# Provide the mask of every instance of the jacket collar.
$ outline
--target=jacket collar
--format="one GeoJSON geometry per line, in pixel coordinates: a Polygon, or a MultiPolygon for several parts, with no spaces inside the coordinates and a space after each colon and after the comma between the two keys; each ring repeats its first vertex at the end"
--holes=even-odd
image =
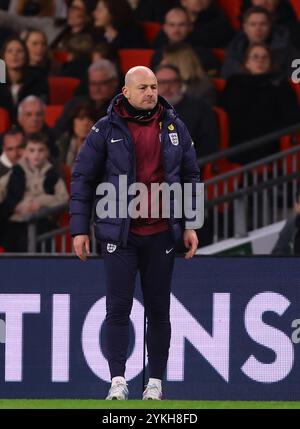
{"type": "MultiPolygon", "coordinates": [[[[171,104],[167,102],[167,100],[160,96],[158,98],[158,102],[164,107],[164,111],[165,119],[168,121],[174,121],[178,115],[177,114],[175,110],[171,104]]],[[[107,113],[109,120],[112,121],[117,117],[116,113],[115,113],[113,108],[117,101],[123,97],[123,94],[117,94],[112,100],[108,108],[107,113]]]]}

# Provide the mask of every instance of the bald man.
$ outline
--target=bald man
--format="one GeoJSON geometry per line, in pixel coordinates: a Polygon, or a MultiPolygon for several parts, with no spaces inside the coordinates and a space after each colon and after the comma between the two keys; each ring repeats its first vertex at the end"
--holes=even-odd
{"type": "Polygon", "coordinates": [[[101,195],[97,192],[95,224],[95,235],[101,245],[106,275],[106,317],[104,325],[106,344],[106,353],[112,380],[107,399],[123,400],[128,398],[128,390],[125,378],[125,368],[129,343],[129,319],[132,306],[136,274],[140,272],[144,304],[147,320],[147,333],[146,337],[149,366],[149,381],[143,393],[143,399],[159,400],[162,396],[162,379],[167,363],[171,332],[170,318],[169,314],[171,282],[176,246],[182,239],[187,249],[186,258],[193,258],[198,246],[196,231],[186,228],[187,219],[175,217],[174,212],[175,201],[172,192],[168,202],[157,198],[151,198],[151,184],[192,184],[194,205],[196,185],[200,180],[194,147],[188,131],[170,104],[158,94],[157,81],[153,72],[148,68],[139,66],[128,70],[122,92],[112,100],[107,116],[99,120],[92,129],[80,151],[73,170],[70,208],[71,218],[71,229],[76,255],[85,262],[90,251],[90,220],[96,189],[103,179],[116,190],[109,203],[115,203],[117,209],[104,218],[100,214],[101,195]],[[120,180],[125,178],[127,189],[133,184],[144,185],[139,202],[132,211],[133,195],[128,195],[127,215],[121,216],[121,205],[124,201],[124,193],[120,195],[121,187],[120,180]],[[170,215],[162,217],[162,204],[170,204],[170,215]],[[157,215],[153,216],[152,208],[157,209],[157,215]]]}

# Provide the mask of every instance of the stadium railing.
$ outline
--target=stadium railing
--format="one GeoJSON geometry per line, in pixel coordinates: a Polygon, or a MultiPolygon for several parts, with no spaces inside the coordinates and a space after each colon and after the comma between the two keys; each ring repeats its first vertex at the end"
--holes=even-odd
{"type": "MultiPolygon", "coordinates": [[[[237,147],[221,151],[199,160],[200,171],[204,172],[201,179],[205,182],[205,191],[206,195],[205,210],[206,223],[211,223],[212,242],[216,243],[227,238],[247,236],[250,231],[285,219],[296,201],[300,176],[300,146],[297,139],[293,140],[293,136],[300,132],[300,123],[293,126],[251,141],[237,147]],[[234,155],[248,151],[252,151],[275,140],[279,140],[282,136],[291,136],[291,146],[287,149],[245,165],[232,164],[227,160],[234,155]],[[205,176],[208,166],[215,175],[205,176]]],[[[37,225],[39,220],[50,216],[54,217],[66,212],[69,206],[65,204],[55,208],[45,209],[27,219],[28,225],[28,254],[38,254],[72,255],[73,251],[68,226],[60,226],[54,230],[40,235],[37,232],[37,225]]],[[[97,254],[97,243],[91,231],[91,254],[97,254]]]]}
{"type": "Polygon", "coordinates": [[[210,226],[213,244],[224,239],[246,237],[249,232],[287,218],[297,198],[300,173],[300,146],[295,136],[300,130],[300,123],[296,125],[251,141],[237,147],[222,151],[199,160],[200,170],[203,170],[206,196],[205,211],[206,219],[211,222],[210,226]],[[235,155],[254,151],[271,142],[279,140],[284,136],[290,136],[290,147],[262,159],[243,165],[232,164],[232,169],[228,168],[218,170],[219,164],[235,155]],[[213,171],[213,166],[217,166],[215,176],[204,177],[209,165],[213,171]]]}

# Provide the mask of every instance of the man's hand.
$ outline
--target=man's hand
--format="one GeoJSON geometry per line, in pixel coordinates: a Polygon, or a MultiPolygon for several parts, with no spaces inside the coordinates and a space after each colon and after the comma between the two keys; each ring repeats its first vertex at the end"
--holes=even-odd
{"type": "Polygon", "coordinates": [[[86,261],[88,256],[90,255],[90,240],[88,235],[78,235],[74,237],[73,242],[74,249],[76,254],[82,261],[86,261]]]}
{"type": "Polygon", "coordinates": [[[198,244],[198,239],[195,230],[185,230],[183,235],[183,239],[185,247],[190,250],[186,253],[185,258],[185,259],[189,259],[193,258],[197,250],[198,244]]]}

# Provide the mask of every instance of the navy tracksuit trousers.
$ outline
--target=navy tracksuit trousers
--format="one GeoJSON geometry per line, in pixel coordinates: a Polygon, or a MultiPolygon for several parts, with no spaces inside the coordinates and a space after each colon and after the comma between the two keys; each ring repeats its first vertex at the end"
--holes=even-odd
{"type": "Polygon", "coordinates": [[[171,329],[169,313],[171,284],[175,253],[175,244],[170,231],[159,233],[145,236],[129,233],[127,247],[114,247],[110,243],[102,242],[101,244],[105,270],[107,291],[106,298],[106,308],[107,312],[104,327],[105,331],[106,353],[110,369],[111,377],[124,376],[129,343],[129,318],[133,302],[134,288],[137,271],[140,271],[142,291],[147,320],[147,333],[146,338],[149,366],[149,377],[161,379],[166,367],[170,343],[171,329]]]}

